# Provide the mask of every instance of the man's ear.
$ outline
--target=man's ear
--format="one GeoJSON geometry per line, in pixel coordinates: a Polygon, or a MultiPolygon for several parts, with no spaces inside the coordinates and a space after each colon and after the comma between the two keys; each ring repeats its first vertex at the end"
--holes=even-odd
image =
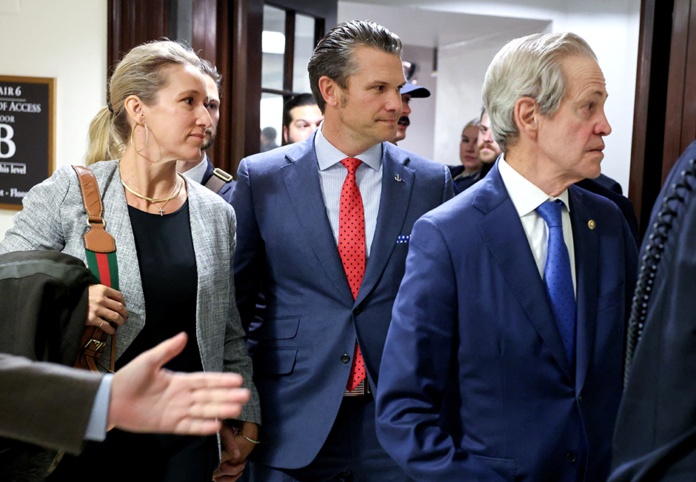
{"type": "Polygon", "coordinates": [[[283,138],[286,144],[289,142],[288,137],[288,130],[287,126],[283,126],[283,138]]]}
{"type": "Polygon", "coordinates": [[[131,95],[126,98],[124,104],[125,108],[131,121],[132,121],[136,124],[142,123],[144,115],[144,103],[135,95],[131,95]]]}
{"type": "Polygon", "coordinates": [[[532,140],[536,140],[539,130],[540,113],[538,104],[535,100],[529,97],[521,97],[515,104],[513,112],[514,120],[521,135],[524,135],[532,140]]]}
{"type": "Polygon", "coordinates": [[[327,76],[322,76],[318,81],[318,85],[322,96],[326,104],[336,108],[340,104],[341,100],[341,90],[337,83],[332,79],[327,76]]]}

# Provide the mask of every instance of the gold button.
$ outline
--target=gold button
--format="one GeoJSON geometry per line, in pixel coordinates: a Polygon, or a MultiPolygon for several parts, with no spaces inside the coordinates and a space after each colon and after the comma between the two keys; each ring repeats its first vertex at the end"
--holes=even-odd
{"type": "Polygon", "coordinates": [[[595,221],[593,220],[589,220],[588,222],[588,226],[591,230],[595,229],[596,225],[595,221]]]}

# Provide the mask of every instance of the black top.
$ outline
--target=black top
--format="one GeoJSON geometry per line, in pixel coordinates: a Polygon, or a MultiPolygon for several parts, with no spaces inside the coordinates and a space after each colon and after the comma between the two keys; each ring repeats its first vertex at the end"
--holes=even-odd
{"type": "Polygon", "coordinates": [[[191,233],[188,200],[178,211],[162,216],[141,211],[129,206],[129,214],[135,241],[145,302],[145,326],[125,352],[118,360],[117,368],[123,366],[139,354],[182,331],[187,331],[189,340],[184,351],[167,365],[169,369],[186,372],[201,371],[202,367],[197,341],[196,332],[197,271],[191,233]]]}

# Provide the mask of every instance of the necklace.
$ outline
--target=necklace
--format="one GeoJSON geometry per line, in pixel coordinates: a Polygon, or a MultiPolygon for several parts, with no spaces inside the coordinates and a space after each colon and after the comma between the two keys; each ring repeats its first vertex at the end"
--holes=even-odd
{"type": "Polygon", "coordinates": [[[155,203],[164,202],[164,204],[158,209],[161,217],[164,213],[164,208],[169,201],[178,197],[183,186],[185,182],[182,175],[177,172],[180,182],[175,186],[174,190],[170,196],[166,198],[151,198],[143,195],[137,192],[126,184],[122,177],[121,181],[123,186],[127,190],[134,195],[151,203],[155,203]]]}

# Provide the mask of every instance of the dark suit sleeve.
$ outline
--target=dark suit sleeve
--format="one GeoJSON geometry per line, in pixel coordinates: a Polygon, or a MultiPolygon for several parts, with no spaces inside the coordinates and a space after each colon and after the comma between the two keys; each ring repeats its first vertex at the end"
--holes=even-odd
{"type": "Polygon", "coordinates": [[[451,436],[438,426],[449,376],[457,362],[458,336],[467,336],[458,333],[457,298],[455,275],[448,248],[440,231],[426,218],[421,218],[414,226],[412,233],[404,278],[395,302],[382,360],[377,393],[377,435],[383,447],[408,475],[418,481],[501,481],[505,480],[490,468],[459,448],[451,436]]]}
{"type": "Polygon", "coordinates": [[[48,363],[33,362],[25,358],[0,353],[0,436],[19,440],[52,449],[61,450],[77,455],[82,449],[83,440],[90,416],[93,403],[102,377],[87,371],[68,368],[60,365],[48,363]]]}
{"type": "Polygon", "coordinates": [[[250,326],[260,314],[257,305],[262,286],[261,280],[264,269],[264,242],[261,236],[255,213],[252,196],[250,176],[247,159],[242,159],[238,171],[238,179],[232,197],[232,205],[236,213],[237,221],[237,244],[234,259],[235,284],[237,307],[239,311],[243,328],[248,332],[250,326]]]}

